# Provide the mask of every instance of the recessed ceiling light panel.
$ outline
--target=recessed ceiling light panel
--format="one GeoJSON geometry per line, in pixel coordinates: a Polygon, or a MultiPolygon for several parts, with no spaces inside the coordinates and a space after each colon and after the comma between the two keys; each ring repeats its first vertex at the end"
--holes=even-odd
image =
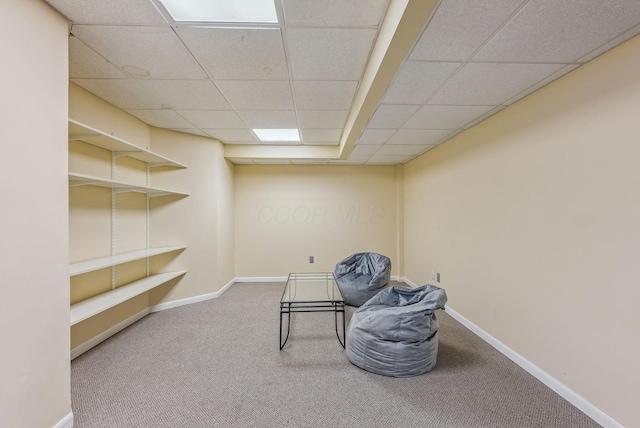
{"type": "Polygon", "coordinates": [[[196,22],[200,23],[204,22],[227,23],[278,23],[274,0],[159,0],[168,12],[176,22],[196,22]]]}
{"type": "Polygon", "coordinates": [[[286,141],[291,142],[300,142],[300,137],[298,129],[252,129],[260,141],[267,142],[282,142],[286,141]]]}

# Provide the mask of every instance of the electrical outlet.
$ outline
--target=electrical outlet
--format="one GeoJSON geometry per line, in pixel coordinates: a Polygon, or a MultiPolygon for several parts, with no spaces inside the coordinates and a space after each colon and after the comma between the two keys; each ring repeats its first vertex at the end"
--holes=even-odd
{"type": "Polygon", "coordinates": [[[439,283],[441,282],[441,278],[440,273],[437,273],[437,282],[439,283]]]}
{"type": "Polygon", "coordinates": [[[314,256],[309,256],[309,263],[312,264],[314,263],[314,256]]]}

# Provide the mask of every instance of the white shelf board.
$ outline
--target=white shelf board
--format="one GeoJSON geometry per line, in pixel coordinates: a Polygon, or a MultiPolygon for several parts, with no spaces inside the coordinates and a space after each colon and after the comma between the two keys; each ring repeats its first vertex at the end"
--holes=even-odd
{"type": "Polygon", "coordinates": [[[133,192],[148,193],[150,197],[154,197],[168,195],[176,195],[189,196],[189,193],[180,192],[159,188],[144,186],[134,185],[109,179],[70,172],[68,175],[69,177],[69,185],[73,187],[85,185],[89,185],[114,189],[118,192],[133,192]]]}
{"type": "Polygon", "coordinates": [[[70,265],[70,276],[78,275],[121,264],[175,251],[186,249],[186,246],[170,246],[166,247],[159,247],[140,250],[85,261],[74,263],[70,265]]]}
{"type": "Polygon", "coordinates": [[[77,140],[126,156],[145,162],[151,167],[158,166],[169,166],[179,168],[187,168],[187,166],[178,162],[128,142],[114,135],[109,134],[70,118],[68,119],[69,130],[69,140],[77,140]]]}
{"type": "Polygon", "coordinates": [[[141,294],[180,276],[186,274],[186,270],[163,273],[152,275],[85,300],[71,305],[70,325],[74,325],[115,306],[141,294]]]}

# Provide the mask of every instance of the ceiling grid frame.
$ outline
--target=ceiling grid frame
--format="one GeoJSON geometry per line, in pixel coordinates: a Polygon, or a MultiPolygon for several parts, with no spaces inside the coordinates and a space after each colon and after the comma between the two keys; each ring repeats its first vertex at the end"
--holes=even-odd
{"type": "MultiPolygon", "coordinates": [[[[416,149],[399,147],[408,138],[400,134],[410,130],[439,131],[429,113],[448,127],[455,123],[459,127],[436,141],[434,132],[412,140],[412,146],[423,145],[426,152],[617,45],[640,33],[640,3],[633,0],[621,0],[611,9],[597,0],[522,0],[511,10],[509,1],[455,0],[436,0],[432,13],[416,34],[409,29],[408,21],[397,20],[391,40],[414,34],[405,56],[392,68],[387,61],[381,64],[386,73],[392,73],[382,95],[371,96],[379,87],[362,85],[376,45],[390,42],[381,39],[382,26],[390,13],[410,10],[426,0],[318,0],[310,5],[303,0],[274,0],[279,23],[275,24],[208,24],[204,26],[219,29],[243,28],[279,30],[286,70],[287,91],[292,99],[286,110],[258,109],[237,108],[219,84],[222,80],[211,74],[201,58],[180,32],[191,23],[174,22],[157,0],[131,0],[125,3],[112,0],[44,0],[66,16],[70,25],[70,80],[152,125],[213,138],[217,133],[232,161],[246,163],[290,160],[296,163],[404,163],[418,155],[393,155],[394,150],[409,152],[416,149]],[[294,72],[296,65],[289,46],[292,36],[298,41],[299,30],[354,30],[375,31],[358,80],[334,80],[338,73],[322,76],[322,80],[299,79],[294,72]],[[369,123],[380,106],[404,105],[408,99],[388,97],[404,69],[414,64],[438,64],[445,62],[459,64],[452,72],[429,93],[414,112],[392,128],[370,128],[369,123]],[[113,36],[119,28],[129,28],[142,33],[158,28],[158,34],[170,33],[182,52],[201,72],[201,77],[184,76],[185,64],[171,64],[179,73],[158,69],[145,70],[139,59],[145,56],[117,50],[135,47],[110,45],[111,40],[128,40],[126,35],[113,36]],[[530,80],[512,78],[512,89],[499,98],[485,99],[487,111],[468,121],[464,109],[435,109],[422,111],[423,107],[478,106],[468,95],[451,92],[451,85],[471,72],[466,68],[493,70],[525,70],[542,69],[539,74],[530,71],[530,80]],[[274,146],[257,140],[249,127],[257,117],[263,123],[291,123],[290,115],[291,111],[301,135],[319,133],[336,135],[329,126],[339,123],[348,111],[341,138],[336,141],[301,141],[299,145],[274,146]],[[438,19],[456,19],[455,28],[461,28],[453,52],[465,52],[464,58],[447,53],[433,58],[416,53],[425,43],[432,46],[422,53],[435,53],[433,41],[444,40],[439,32],[446,28],[438,19]],[[195,81],[211,83],[224,102],[186,96],[204,85],[195,81]],[[171,94],[164,84],[156,81],[167,81],[166,86],[181,80],[186,90],[182,98],[171,94]],[[564,33],[571,37],[552,52],[544,52],[544,47],[564,33]],[[98,44],[82,34],[88,27],[103,28],[98,44]],[[207,124],[194,119],[207,115],[195,111],[211,111],[211,124],[225,128],[195,126],[207,124]],[[371,153],[371,148],[357,150],[351,157],[351,151],[360,145],[379,145],[378,150],[367,158],[357,153],[371,153]],[[526,44],[534,49],[524,48],[518,37],[522,34],[529,34],[526,44]],[[370,104],[358,105],[359,97],[378,104],[371,110],[370,104]],[[349,94],[349,111],[338,94],[349,94]],[[309,104],[311,94],[326,99],[309,104]],[[236,141],[244,129],[248,141],[236,141]],[[482,40],[467,38],[474,34],[483,34],[482,40]],[[228,116],[232,122],[216,120],[228,116]],[[191,126],[180,129],[170,125],[191,126]],[[390,153],[384,162],[383,153],[390,153]]],[[[417,73],[413,82],[406,82],[408,94],[422,80],[417,73]]],[[[165,67],[160,54],[150,63],[155,67],[165,67]]],[[[231,57],[219,59],[230,63],[230,70],[239,65],[231,57]]],[[[479,76],[466,81],[476,85],[486,84],[479,76]]],[[[424,73],[422,81],[434,85],[432,75],[424,73]]],[[[133,40],[142,47],[145,37],[133,35],[133,40]]],[[[235,80],[249,84],[253,79],[234,76],[235,80]]],[[[343,44],[352,42],[336,36],[343,44]]],[[[383,84],[384,78],[373,83],[383,84]]]]}

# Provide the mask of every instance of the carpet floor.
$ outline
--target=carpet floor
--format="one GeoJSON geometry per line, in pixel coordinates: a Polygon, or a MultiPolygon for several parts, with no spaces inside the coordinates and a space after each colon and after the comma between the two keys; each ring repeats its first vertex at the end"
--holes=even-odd
{"type": "MultiPolygon", "coordinates": [[[[335,335],[333,313],[293,313],[290,338],[283,350],[278,347],[279,301],[285,283],[237,283],[219,298],[151,314],[75,359],[71,365],[72,407],[76,427],[382,427],[503,427],[507,428],[548,427],[590,428],[600,426],[557,394],[442,311],[436,312],[441,327],[437,365],[431,372],[412,378],[396,379],[368,373],[351,364],[335,335]]],[[[347,306],[347,323],[354,309],[347,306]]]]}

